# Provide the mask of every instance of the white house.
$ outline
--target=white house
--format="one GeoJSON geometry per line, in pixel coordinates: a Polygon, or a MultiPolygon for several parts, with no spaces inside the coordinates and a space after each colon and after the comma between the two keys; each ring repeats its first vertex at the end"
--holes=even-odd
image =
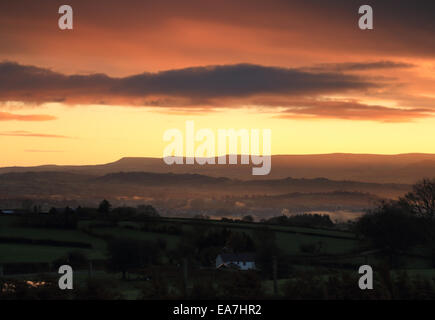
{"type": "Polygon", "coordinates": [[[233,267],[237,268],[241,270],[251,270],[256,268],[255,263],[255,255],[250,253],[222,253],[217,256],[216,261],[216,268],[218,269],[228,267],[233,267]]]}
{"type": "Polygon", "coordinates": [[[0,209],[0,214],[11,215],[19,214],[23,213],[23,210],[9,209],[0,209]]]}

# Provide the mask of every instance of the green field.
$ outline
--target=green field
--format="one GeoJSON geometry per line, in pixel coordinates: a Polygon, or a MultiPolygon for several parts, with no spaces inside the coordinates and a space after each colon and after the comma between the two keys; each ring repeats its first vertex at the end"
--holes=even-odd
{"type": "MultiPolygon", "coordinates": [[[[12,243],[0,243],[0,264],[33,263],[51,263],[55,260],[66,256],[69,252],[79,251],[85,254],[88,259],[95,261],[103,261],[108,258],[107,241],[114,238],[127,238],[139,240],[164,240],[166,244],[166,250],[174,250],[184,240],[182,236],[162,232],[146,231],[142,230],[143,222],[125,220],[114,223],[101,220],[85,220],[79,221],[77,229],[71,230],[64,230],[45,228],[33,228],[21,225],[19,217],[0,216],[0,238],[20,239],[48,240],[87,243],[92,247],[88,249],[66,246],[12,243]]],[[[384,257],[375,254],[361,255],[365,244],[358,240],[355,234],[345,231],[317,228],[268,225],[268,229],[275,233],[276,242],[282,253],[293,258],[294,264],[291,268],[296,272],[300,271],[314,270],[326,275],[333,270],[337,271],[341,268],[350,268],[367,263],[376,264],[381,262],[384,257]],[[320,251],[315,253],[301,252],[301,245],[320,245],[320,251]]],[[[153,226],[177,226],[183,233],[201,230],[225,228],[232,231],[245,233],[253,237],[256,229],[262,224],[235,222],[226,222],[210,220],[163,218],[153,222],[153,226]]],[[[408,255],[399,258],[405,263],[403,269],[408,269],[413,276],[419,275],[428,278],[435,277],[435,272],[430,263],[424,256],[428,254],[426,249],[416,247],[408,255]]],[[[99,278],[114,281],[116,287],[119,287],[125,297],[132,299],[137,298],[145,281],[141,280],[126,282],[121,280],[121,275],[108,273],[100,268],[94,274],[99,278]]],[[[269,280],[264,280],[264,286],[267,292],[271,293],[273,289],[273,283],[269,280]]],[[[87,280],[87,270],[78,272],[78,280],[87,280]]],[[[289,279],[280,279],[279,286],[285,283],[289,279]]],[[[168,259],[164,258],[161,263],[168,264],[168,259]]]]}
{"type": "MultiPolygon", "coordinates": [[[[117,226],[93,228],[89,229],[92,224],[100,221],[81,221],[77,230],[65,230],[22,227],[17,224],[18,220],[14,217],[0,216],[0,236],[14,238],[39,239],[47,239],[61,241],[77,241],[91,244],[92,249],[79,249],[91,259],[104,259],[106,255],[106,241],[102,239],[106,236],[118,238],[128,238],[140,240],[154,240],[161,239],[165,240],[168,249],[175,249],[180,241],[180,236],[161,233],[143,231],[139,229],[140,225],[133,221],[124,221],[118,222],[117,226]]],[[[345,254],[358,249],[358,243],[352,233],[333,230],[318,229],[298,227],[270,226],[271,230],[275,231],[278,245],[284,253],[294,255],[300,253],[300,244],[322,244],[322,254],[345,254]]],[[[0,263],[30,262],[50,262],[63,256],[68,252],[78,249],[69,247],[57,247],[37,245],[13,244],[0,244],[0,263]]],[[[234,223],[215,221],[200,221],[188,219],[162,219],[161,224],[176,224],[181,225],[183,231],[190,231],[205,225],[211,228],[227,228],[231,230],[252,234],[259,225],[250,223],[234,223]]]]}
{"type": "Polygon", "coordinates": [[[128,238],[138,240],[153,240],[162,239],[166,241],[168,249],[175,249],[178,244],[180,240],[179,237],[172,235],[158,233],[152,232],[148,232],[137,230],[127,229],[123,227],[116,227],[114,228],[102,228],[93,230],[93,234],[98,235],[107,235],[112,236],[116,238],[128,238]]]}
{"type": "Polygon", "coordinates": [[[61,247],[45,246],[35,245],[13,244],[0,244],[0,263],[27,263],[32,262],[36,263],[45,262],[51,262],[66,255],[69,252],[76,251],[80,251],[86,254],[91,259],[100,259],[105,257],[103,255],[93,250],[72,248],[70,247],[61,247]]]}
{"type": "Polygon", "coordinates": [[[1,237],[33,239],[38,240],[76,241],[87,243],[91,245],[93,249],[85,249],[70,247],[58,247],[41,245],[15,244],[4,244],[0,243],[0,263],[7,263],[30,262],[51,262],[63,256],[67,253],[73,251],[80,251],[86,254],[89,259],[105,259],[106,242],[98,238],[90,236],[79,230],[60,230],[52,229],[34,228],[11,226],[8,227],[1,223],[0,235],[1,237]]]}

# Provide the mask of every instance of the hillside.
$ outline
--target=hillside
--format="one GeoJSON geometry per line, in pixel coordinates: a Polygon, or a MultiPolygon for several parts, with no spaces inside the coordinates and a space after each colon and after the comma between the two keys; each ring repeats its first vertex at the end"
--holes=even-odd
{"type": "Polygon", "coordinates": [[[64,166],[49,165],[32,167],[8,167],[0,168],[0,173],[15,172],[38,172],[43,171],[70,172],[102,176],[106,174],[120,172],[143,172],[189,174],[199,174],[214,177],[223,177],[250,180],[254,179],[258,180],[281,179],[289,177],[298,178],[317,178],[321,177],[333,180],[347,180],[367,182],[412,184],[425,177],[435,177],[435,154],[374,155],[370,154],[321,154],[319,155],[278,155],[272,156],[272,169],[269,176],[252,176],[251,171],[252,165],[176,165],[168,166],[159,158],[123,158],[114,162],[100,165],[64,166]]]}

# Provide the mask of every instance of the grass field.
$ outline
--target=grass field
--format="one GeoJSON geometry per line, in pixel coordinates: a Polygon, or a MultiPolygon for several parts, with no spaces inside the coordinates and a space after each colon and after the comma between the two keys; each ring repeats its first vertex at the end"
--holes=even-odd
{"type": "Polygon", "coordinates": [[[68,247],[43,246],[37,245],[10,244],[0,244],[0,263],[24,263],[33,262],[37,263],[42,262],[51,262],[66,255],[69,252],[76,251],[80,251],[84,253],[91,259],[100,259],[105,257],[100,254],[92,250],[86,249],[80,249],[68,247]]]}
{"type": "Polygon", "coordinates": [[[98,238],[90,236],[79,230],[62,230],[38,228],[19,227],[15,226],[7,227],[3,223],[0,231],[0,236],[15,238],[20,238],[42,240],[73,241],[78,241],[91,244],[93,249],[80,249],[73,247],[59,247],[40,245],[16,244],[0,244],[0,263],[33,262],[50,262],[65,255],[67,253],[73,251],[80,251],[86,254],[89,259],[105,259],[106,242],[98,238]]]}
{"type": "MultiPolygon", "coordinates": [[[[92,236],[82,231],[90,225],[91,221],[81,221],[77,230],[64,230],[37,228],[19,227],[17,217],[0,216],[0,236],[33,239],[47,239],[61,241],[78,241],[92,244],[92,249],[80,249],[68,247],[58,247],[38,245],[14,244],[0,244],[0,263],[34,262],[50,262],[63,256],[72,251],[82,251],[91,259],[104,259],[106,255],[106,241],[98,237],[99,235],[142,240],[149,240],[164,239],[169,250],[175,249],[180,241],[180,236],[138,230],[139,226],[136,222],[125,221],[118,223],[118,227],[92,228],[92,236]]],[[[278,245],[284,253],[294,255],[300,252],[300,244],[309,244],[322,243],[322,253],[331,254],[345,254],[357,248],[357,242],[351,233],[330,230],[296,227],[272,226],[269,228],[275,231],[278,245]]],[[[236,231],[252,234],[257,225],[250,223],[232,223],[216,221],[199,221],[192,220],[180,221],[180,219],[165,219],[162,223],[176,224],[180,222],[184,231],[193,230],[204,223],[213,228],[226,228],[236,231]]]]}
{"type": "MultiPolygon", "coordinates": [[[[90,260],[103,260],[107,258],[107,244],[103,237],[108,236],[115,238],[128,238],[140,240],[151,240],[164,239],[168,250],[176,249],[182,238],[177,235],[144,231],[140,229],[142,224],[135,221],[121,221],[108,227],[94,227],[105,223],[104,221],[90,220],[79,221],[78,230],[66,230],[24,227],[19,225],[19,217],[0,216],[0,237],[64,241],[75,241],[88,243],[93,247],[89,249],[80,249],[72,247],[59,247],[47,245],[4,243],[0,243],[0,263],[49,262],[65,256],[70,251],[82,251],[90,260]]],[[[269,229],[275,232],[276,241],[283,254],[302,257],[321,255],[331,256],[324,261],[334,261],[334,256],[340,257],[340,262],[355,265],[370,261],[375,264],[379,261],[379,257],[366,257],[355,255],[360,249],[361,242],[357,240],[355,234],[345,231],[318,228],[268,225],[269,229]],[[320,251],[315,254],[301,253],[301,245],[320,245],[320,251]]],[[[252,236],[260,224],[239,222],[235,223],[212,220],[202,220],[171,218],[164,218],[157,221],[158,225],[176,225],[181,228],[183,232],[190,231],[195,231],[205,228],[225,228],[239,232],[244,232],[252,236]]],[[[427,253],[422,249],[416,248],[413,253],[417,255],[406,257],[407,267],[415,269],[426,269],[431,266],[426,259],[417,257],[427,253]]]]}
{"type": "MultiPolygon", "coordinates": [[[[140,225],[133,221],[125,221],[119,222],[117,227],[92,228],[92,234],[83,232],[93,223],[99,223],[99,221],[80,221],[78,230],[62,230],[21,227],[17,225],[17,217],[0,216],[0,236],[34,239],[48,239],[62,241],[78,241],[92,244],[92,249],[81,249],[91,259],[104,259],[106,255],[106,242],[97,236],[109,236],[123,238],[129,238],[141,240],[150,240],[165,239],[168,249],[175,249],[180,241],[180,236],[139,230],[140,225]]],[[[345,254],[356,250],[358,244],[354,234],[336,230],[321,229],[285,226],[269,226],[270,230],[276,232],[277,243],[284,253],[294,255],[300,253],[300,244],[322,244],[322,254],[345,254]]],[[[0,262],[4,263],[21,262],[50,262],[64,255],[75,248],[16,244],[0,244],[0,262]]],[[[258,224],[248,223],[236,223],[217,221],[201,221],[190,219],[165,218],[160,221],[161,224],[169,224],[182,226],[183,231],[192,231],[203,226],[211,228],[224,228],[252,235],[258,224]]]]}
{"type": "Polygon", "coordinates": [[[116,238],[128,238],[138,240],[153,240],[162,239],[166,241],[168,249],[175,249],[181,239],[177,236],[165,234],[150,232],[129,229],[121,227],[113,227],[111,228],[107,228],[93,229],[93,234],[102,235],[107,235],[112,236],[116,238]]]}
{"type": "MultiPolygon", "coordinates": [[[[226,228],[236,232],[243,232],[254,238],[256,229],[262,225],[249,223],[165,218],[154,221],[149,225],[151,231],[153,227],[176,226],[183,231],[178,235],[141,230],[145,223],[136,221],[120,221],[116,223],[106,221],[88,220],[80,221],[76,230],[65,230],[27,227],[19,224],[20,220],[16,217],[0,216],[0,238],[47,240],[87,243],[93,247],[87,249],[65,246],[10,243],[0,243],[0,264],[14,268],[13,264],[30,263],[50,263],[59,258],[65,257],[69,252],[79,251],[95,262],[92,278],[108,284],[126,299],[132,300],[140,298],[143,287],[152,285],[144,278],[155,273],[145,270],[136,270],[128,274],[130,281],[122,280],[122,273],[108,273],[104,265],[107,258],[107,240],[114,238],[127,238],[139,240],[166,240],[166,250],[175,250],[184,238],[185,232],[198,232],[207,228],[213,229],[226,228]]],[[[362,254],[366,245],[356,238],[355,234],[345,231],[317,228],[270,225],[267,228],[275,233],[276,242],[283,254],[290,258],[292,262],[288,276],[280,279],[278,273],[278,294],[282,296],[286,282],[292,279],[297,279],[298,274],[313,274],[322,278],[342,272],[357,272],[357,267],[364,264],[377,265],[382,262],[385,257],[376,253],[362,254]],[[300,252],[303,244],[320,246],[320,251],[314,253],[300,252]]],[[[400,276],[401,271],[406,270],[409,276],[430,279],[435,279],[435,271],[432,267],[427,248],[416,247],[398,258],[404,265],[403,270],[392,270],[392,277],[400,276]]],[[[165,253],[158,265],[151,267],[166,277],[170,287],[178,286],[183,276],[182,269],[174,264],[170,264],[165,253]]],[[[57,273],[51,268],[49,273],[34,273],[18,276],[25,280],[57,279],[57,273]]],[[[76,271],[74,277],[76,286],[85,286],[89,277],[88,269],[84,268],[76,271]]],[[[198,272],[209,272],[208,277],[212,281],[215,270],[201,269],[189,274],[188,286],[192,287],[198,276],[198,272]]],[[[274,291],[273,281],[264,279],[262,283],[266,293],[272,297],[274,291]]]]}

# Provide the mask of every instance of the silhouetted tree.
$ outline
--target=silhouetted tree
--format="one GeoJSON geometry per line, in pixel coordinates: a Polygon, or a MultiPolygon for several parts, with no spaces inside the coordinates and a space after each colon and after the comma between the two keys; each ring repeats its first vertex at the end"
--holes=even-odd
{"type": "Polygon", "coordinates": [[[33,205],[33,201],[29,199],[24,199],[22,202],[22,209],[26,210],[27,212],[31,212],[32,210],[33,205]]]}
{"type": "Polygon", "coordinates": [[[419,216],[432,219],[435,218],[435,179],[424,179],[424,180],[414,185],[412,191],[407,194],[402,198],[400,200],[401,204],[406,206],[415,214],[419,216]]]}
{"type": "Polygon", "coordinates": [[[107,214],[107,212],[108,214],[111,208],[111,204],[105,199],[99,204],[98,211],[98,212],[107,214]]]}
{"type": "Polygon", "coordinates": [[[128,207],[124,206],[125,207],[120,207],[114,208],[111,213],[117,216],[121,216],[124,218],[132,217],[136,215],[137,211],[137,209],[132,207],[128,207]]]}
{"type": "Polygon", "coordinates": [[[292,216],[286,216],[284,215],[276,217],[273,217],[265,221],[265,222],[269,224],[284,225],[301,226],[316,227],[333,227],[334,223],[330,219],[329,215],[311,214],[300,214],[292,216]]]}
{"type": "Polygon", "coordinates": [[[263,226],[255,229],[253,236],[256,249],[256,264],[262,271],[263,275],[272,276],[273,266],[273,257],[279,257],[281,254],[281,252],[277,245],[276,238],[276,233],[267,227],[263,226]]]}
{"type": "Polygon", "coordinates": [[[251,215],[247,215],[243,217],[242,220],[242,221],[247,222],[253,222],[254,220],[254,219],[251,215]]]}
{"type": "Polygon", "coordinates": [[[425,219],[419,218],[411,213],[404,207],[396,202],[384,203],[374,211],[368,213],[359,219],[356,225],[356,231],[359,233],[372,240],[377,247],[388,250],[392,253],[402,250],[414,245],[426,243],[431,236],[432,230],[432,224],[425,219]]]}
{"type": "Polygon", "coordinates": [[[226,242],[226,247],[232,249],[233,252],[247,252],[254,251],[255,249],[254,241],[252,239],[249,235],[243,232],[231,232],[226,242]]]}
{"type": "Polygon", "coordinates": [[[151,205],[141,205],[137,207],[137,210],[139,214],[144,215],[150,217],[159,217],[159,214],[155,208],[151,205]]]}
{"type": "Polygon", "coordinates": [[[151,241],[138,241],[131,239],[116,239],[108,242],[109,260],[109,267],[116,272],[122,272],[124,280],[126,278],[126,274],[130,269],[143,267],[157,261],[160,252],[159,249],[158,244],[151,241]]]}

